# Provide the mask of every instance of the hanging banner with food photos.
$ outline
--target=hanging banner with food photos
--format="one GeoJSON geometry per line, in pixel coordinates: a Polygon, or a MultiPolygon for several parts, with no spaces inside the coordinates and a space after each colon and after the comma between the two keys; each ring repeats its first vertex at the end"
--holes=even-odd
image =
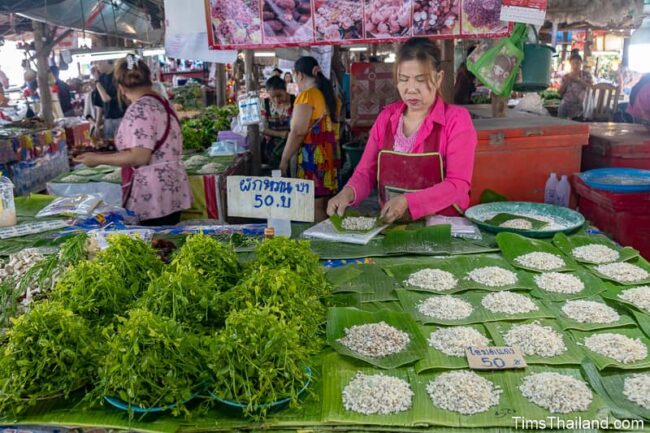
{"type": "Polygon", "coordinates": [[[219,50],[268,48],[300,46],[387,43],[399,42],[414,36],[422,36],[436,39],[493,38],[507,36],[512,29],[511,23],[501,21],[502,0],[205,0],[207,27],[210,48],[219,50]]]}

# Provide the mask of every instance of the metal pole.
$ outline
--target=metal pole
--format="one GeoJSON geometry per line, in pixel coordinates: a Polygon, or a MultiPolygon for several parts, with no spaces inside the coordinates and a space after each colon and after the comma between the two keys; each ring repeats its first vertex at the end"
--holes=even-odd
{"type": "MultiPolygon", "coordinates": [[[[248,130],[247,139],[252,156],[252,175],[259,175],[261,171],[261,149],[259,125],[249,125],[248,130]]],[[[254,76],[254,54],[252,50],[245,50],[245,74],[246,92],[257,91],[257,83],[254,76]]]]}
{"type": "Polygon", "coordinates": [[[221,64],[217,64],[216,67],[215,88],[216,94],[216,102],[218,106],[222,106],[226,105],[226,78],[225,65],[221,64]]]}

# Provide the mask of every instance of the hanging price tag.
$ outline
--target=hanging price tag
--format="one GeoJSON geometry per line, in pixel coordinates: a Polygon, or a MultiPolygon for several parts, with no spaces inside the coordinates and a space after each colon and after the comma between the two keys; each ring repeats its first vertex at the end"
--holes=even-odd
{"type": "Polygon", "coordinates": [[[519,349],[510,347],[467,347],[466,354],[470,369],[483,370],[494,370],[517,369],[525,368],[527,365],[519,349]]]}
{"type": "Polygon", "coordinates": [[[515,22],[536,25],[543,25],[545,21],[545,17],[548,4],[548,0],[502,0],[502,6],[500,19],[503,21],[515,22]]]}
{"type": "Polygon", "coordinates": [[[284,178],[241,176],[228,176],[227,181],[227,203],[229,216],[265,219],[271,218],[305,222],[314,222],[314,183],[310,180],[284,178]]]}

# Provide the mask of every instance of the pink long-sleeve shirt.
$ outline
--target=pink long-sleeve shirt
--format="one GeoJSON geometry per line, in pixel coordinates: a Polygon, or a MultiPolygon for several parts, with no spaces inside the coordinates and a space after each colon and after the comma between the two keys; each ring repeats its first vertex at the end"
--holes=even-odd
{"type": "MultiPolygon", "coordinates": [[[[477,139],[477,134],[468,111],[464,108],[447,104],[439,96],[417,133],[417,139],[411,153],[423,153],[425,140],[431,132],[435,124],[441,125],[442,129],[440,136],[439,151],[444,163],[445,175],[443,181],[429,188],[419,191],[405,194],[411,216],[415,220],[437,213],[455,204],[464,210],[469,206],[469,197],[477,139]]],[[[369,139],[359,164],[347,184],[355,193],[354,207],[368,197],[377,185],[377,172],[378,156],[384,142],[384,134],[389,123],[394,134],[397,131],[402,114],[407,106],[401,101],[386,107],[378,117],[370,132],[369,139]]]]}

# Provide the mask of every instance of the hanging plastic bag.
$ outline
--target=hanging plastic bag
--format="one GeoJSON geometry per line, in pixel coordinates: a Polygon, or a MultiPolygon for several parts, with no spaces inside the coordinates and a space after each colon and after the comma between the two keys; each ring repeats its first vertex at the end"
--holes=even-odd
{"type": "Polygon", "coordinates": [[[87,217],[91,215],[93,211],[102,201],[101,197],[97,195],[87,194],[78,194],[68,197],[58,197],[51,202],[51,203],[36,214],[37,218],[60,215],[75,217],[87,217]]]}
{"type": "Polygon", "coordinates": [[[518,71],[523,59],[523,44],[527,34],[527,26],[523,24],[517,24],[513,33],[510,37],[502,39],[492,47],[486,50],[484,46],[476,49],[482,48],[477,54],[472,53],[468,59],[467,66],[470,71],[488,88],[497,96],[507,96],[511,93],[518,71]]]}
{"type": "Polygon", "coordinates": [[[243,97],[238,100],[240,124],[246,126],[262,123],[261,108],[261,102],[259,96],[252,92],[247,96],[243,97]]]}

